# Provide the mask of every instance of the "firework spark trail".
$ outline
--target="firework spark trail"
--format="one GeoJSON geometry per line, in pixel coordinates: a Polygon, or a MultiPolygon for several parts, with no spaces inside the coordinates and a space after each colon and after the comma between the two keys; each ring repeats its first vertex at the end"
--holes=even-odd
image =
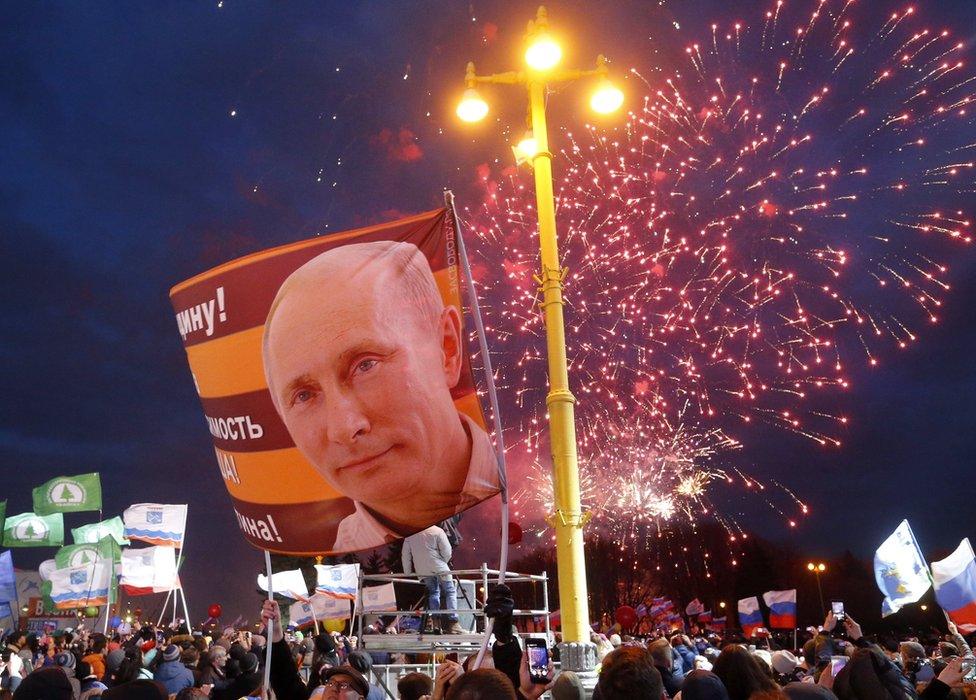
{"type": "MultiPolygon", "coordinates": [[[[646,97],[623,126],[565,134],[557,193],[558,226],[567,278],[567,337],[578,410],[581,468],[599,487],[590,505],[599,513],[614,510],[623,529],[645,521],[661,525],[711,511],[734,534],[735,524],[705,504],[710,485],[729,482],[720,454],[748,440],[748,423],[761,421],[828,446],[840,446],[839,431],[848,419],[834,406],[850,383],[848,367],[877,364],[885,347],[907,348],[937,316],[948,287],[945,259],[954,245],[972,241],[966,193],[973,191],[976,168],[957,154],[972,148],[974,83],[950,34],[920,27],[922,13],[907,9],[882,19],[852,16],[863,8],[849,0],[777,3],[755,23],[729,28],[730,41],[720,41],[690,42],[675,60],[676,72],[662,80],[633,76],[646,87],[646,97]]],[[[537,238],[533,198],[525,174],[512,170],[492,181],[482,209],[468,213],[500,376],[507,378],[509,398],[537,411],[510,441],[535,459],[545,444],[545,336],[531,273],[536,267],[537,238]]],[[[807,508],[788,491],[791,512],[777,511],[792,524],[807,508]]],[[[738,473],[733,481],[757,483],[738,473]]]]}

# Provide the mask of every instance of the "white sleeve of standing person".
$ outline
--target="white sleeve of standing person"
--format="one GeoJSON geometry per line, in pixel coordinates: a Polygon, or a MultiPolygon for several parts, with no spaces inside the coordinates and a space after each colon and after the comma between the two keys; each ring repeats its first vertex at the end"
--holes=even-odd
{"type": "Polygon", "coordinates": [[[444,529],[438,528],[439,531],[437,535],[437,546],[438,552],[442,560],[445,564],[449,563],[452,556],[452,548],[444,529]]]}

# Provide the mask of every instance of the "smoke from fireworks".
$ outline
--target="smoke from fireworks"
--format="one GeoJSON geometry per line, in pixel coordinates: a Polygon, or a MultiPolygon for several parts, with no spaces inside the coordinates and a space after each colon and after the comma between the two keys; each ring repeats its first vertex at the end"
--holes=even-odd
{"type": "MultiPolygon", "coordinates": [[[[976,85],[961,57],[963,46],[948,30],[925,28],[920,13],[909,7],[879,20],[855,1],[777,2],[756,21],[712,26],[702,40],[683,46],[683,56],[631,74],[645,91],[622,126],[565,132],[553,142],[566,145],[557,155],[557,222],[566,277],[567,336],[585,494],[596,515],[626,538],[649,523],[657,530],[675,518],[723,517],[709,506],[709,484],[757,481],[722,465],[721,453],[748,441],[748,424],[759,420],[834,448],[846,418],[837,406],[855,368],[877,364],[885,347],[905,348],[915,342],[922,327],[935,322],[948,287],[945,259],[957,245],[972,241],[965,201],[974,191],[972,102],[976,85]]],[[[499,179],[484,178],[487,190],[483,208],[468,213],[476,275],[484,296],[506,418],[522,417],[506,440],[539,467],[522,502],[546,499],[545,418],[545,336],[532,274],[537,268],[537,231],[531,174],[510,170],[499,179]]],[[[790,523],[807,508],[787,490],[790,512],[780,511],[790,523]]]]}

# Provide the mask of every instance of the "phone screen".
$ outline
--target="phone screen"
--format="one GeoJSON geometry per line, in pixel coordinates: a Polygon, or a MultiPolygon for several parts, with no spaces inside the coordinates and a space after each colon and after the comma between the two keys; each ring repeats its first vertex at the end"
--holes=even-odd
{"type": "Polygon", "coordinates": [[[530,640],[527,643],[528,658],[530,675],[536,683],[537,679],[544,679],[548,676],[549,654],[544,642],[531,643],[536,640],[530,640]]]}
{"type": "Polygon", "coordinates": [[[844,619],[845,614],[844,611],[844,603],[841,601],[832,601],[831,604],[832,613],[836,619],[840,620],[844,619]]]}
{"type": "Polygon", "coordinates": [[[844,667],[847,662],[847,656],[831,656],[831,675],[835,678],[844,667]]]}

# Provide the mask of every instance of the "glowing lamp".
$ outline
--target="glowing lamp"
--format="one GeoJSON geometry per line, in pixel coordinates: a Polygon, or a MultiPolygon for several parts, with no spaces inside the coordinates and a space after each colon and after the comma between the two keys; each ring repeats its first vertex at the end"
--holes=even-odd
{"type": "Polygon", "coordinates": [[[538,144],[531,130],[528,130],[515,148],[516,160],[520,163],[526,161],[531,161],[538,152],[538,144]]]}
{"type": "Polygon", "coordinates": [[[600,114],[610,114],[620,108],[624,100],[623,92],[604,78],[592,96],[590,101],[590,105],[593,110],[600,114]]]}
{"type": "Polygon", "coordinates": [[[542,33],[536,37],[526,50],[525,55],[525,60],[529,67],[537,71],[548,71],[555,67],[560,61],[562,57],[562,49],[549,34],[542,33]]]}
{"type": "Polygon", "coordinates": [[[465,91],[457,107],[456,113],[461,120],[467,122],[477,122],[483,119],[487,114],[489,110],[488,105],[474,88],[468,88],[465,91]]]}

